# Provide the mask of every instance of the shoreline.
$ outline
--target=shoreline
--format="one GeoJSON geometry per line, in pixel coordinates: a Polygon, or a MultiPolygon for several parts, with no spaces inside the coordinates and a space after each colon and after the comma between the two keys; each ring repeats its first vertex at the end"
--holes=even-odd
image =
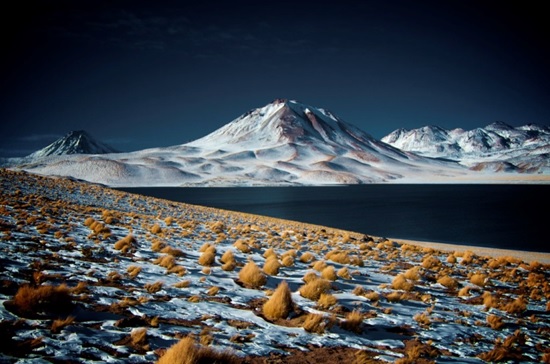
{"type": "Polygon", "coordinates": [[[457,251],[462,252],[469,250],[480,256],[486,256],[496,258],[506,256],[512,256],[520,259],[528,263],[535,261],[545,264],[550,264],[550,253],[506,249],[482,247],[477,246],[443,243],[420,241],[413,240],[388,238],[390,240],[402,244],[408,244],[423,247],[427,247],[442,251],[451,252],[457,251]]]}

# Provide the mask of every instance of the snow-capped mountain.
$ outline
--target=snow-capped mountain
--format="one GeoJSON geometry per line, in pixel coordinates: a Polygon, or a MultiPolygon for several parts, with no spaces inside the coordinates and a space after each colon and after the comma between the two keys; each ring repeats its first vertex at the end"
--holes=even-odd
{"type": "Polygon", "coordinates": [[[44,148],[33,153],[26,158],[34,159],[49,156],[53,156],[77,154],[99,154],[114,153],[118,152],[114,148],[95,139],[85,131],[80,130],[78,131],[72,131],[63,137],[57,140],[44,148]]]}
{"type": "Polygon", "coordinates": [[[404,152],[378,140],[342,120],[327,110],[310,106],[294,101],[278,99],[266,106],[251,110],[226,125],[206,136],[190,143],[166,148],[157,148],[128,153],[117,153],[97,155],[71,155],[43,157],[20,167],[31,172],[49,175],[63,175],[114,186],[242,185],[309,185],[373,183],[395,181],[404,182],[433,181],[472,173],[457,164],[421,157],[413,153],[404,152]]]}
{"type": "MultiPolygon", "coordinates": [[[[518,164],[511,164],[512,168],[492,165],[482,169],[490,173],[477,173],[475,168],[467,168],[454,161],[427,157],[411,152],[401,150],[389,144],[375,139],[368,134],[345,122],[328,110],[307,105],[291,100],[278,99],[267,105],[249,111],[217,130],[193,142],[166,148],[156,148],[127,153],[49,156],[35,158],[19,167],[25,170],[39,174],[68,176],[113,186],[170,186],[305,185],[347,184],[392,182],[397,183],[432,183],[489,182],[494,180],[495,172],[506,171],[515,172],[518,164]]],[[[467,133],[456,130],[448,132],[442,129],[430,128],[430,133],[417,133],[423,135],[422,143],[428,148],[432,144],[431,140],[444,141],[453,133],[467,133]]],[[[481,145],[494,145],[474,133],[471,139],[481,145]]],[[[497,175],[500,183],[509,175],[517,180],[517,173],[501,174],[497,175]]],[[[516,133],[533,133],[537,128],[527,126],[516,133]]],[[[508,139],[513,140],[512,132],[508,130],[508,139]]],[[[451,143],[445,148],[458,148],[451,143]]],[[[540,158],[540,152],[532,158],[540,158]]]]}
{"type": "Polygon", "coordinates": [[[514,127],[502,122],[496,122],[485,127],[468,130],[458,129],[446,130],[436,126],[427,126],[412,130],[398,129],[384,137],[382,141],[402,150],[416,153],[423,156],[448,159],[457,161],[464,165],[476,170],[488,169],[527,172],[537,172],[546,173],[550,171],[550,127],[531,124],[518,127],[514,127]]]}

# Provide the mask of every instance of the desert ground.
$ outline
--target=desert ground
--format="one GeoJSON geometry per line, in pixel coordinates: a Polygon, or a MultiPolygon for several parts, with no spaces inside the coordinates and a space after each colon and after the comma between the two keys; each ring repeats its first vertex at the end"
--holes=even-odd
{"type": "Polygon", "coordinates": [[[402,363],[468,363],[503,362],[550,363],[550,254],[504,251],[388,239],[307,224],[190,205],[126,193],[67,178],[46,177],[0,169],[0,363],[84,363],[101,362],[124,363],[402,363]]]}

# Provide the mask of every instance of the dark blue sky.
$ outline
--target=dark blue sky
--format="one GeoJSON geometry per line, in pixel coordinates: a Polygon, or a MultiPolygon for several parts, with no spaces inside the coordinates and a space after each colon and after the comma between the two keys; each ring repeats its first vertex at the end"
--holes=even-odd
{"type": "Polygon", "coordinates": [[[5,10],[2,37],[0,156],[22,156],[44,146],[71,130],[84,129],[99,139],[125,151],[179,144],[198,138],[222,126],[250,109],[262,106],[277,98],[295,99],[310,105],[326,108],[378,138],[400,127],[413,128],[433,124],[448,128],[475,128],[500,120],[513,125],[550,123],[549,26],[541,6],[535,2],[469,1],[227,1],[221,2],[159,1],[24,0],[13,3],[15,10],[5,10]]]}

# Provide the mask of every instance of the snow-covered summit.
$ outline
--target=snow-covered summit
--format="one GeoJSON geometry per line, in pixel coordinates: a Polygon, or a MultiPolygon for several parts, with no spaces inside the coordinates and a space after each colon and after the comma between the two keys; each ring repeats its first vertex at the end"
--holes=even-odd
{"type": "Polygon", "coordinates": [[[550,156],[548,152],[550,145],[550,128],[534,124],[528,124],[517,128],[500,121],[488,125],[483,128],[478,128],[471,130],[456,129],[450,130],[432,126],[409,130],[399,129],[382,138],[383,141],[397,148],[429,157],[453,159],[471,167],[478,169],[485,163],[506,162],[518,167],[523,171],[539,171],[547,170],[550,166],[550,156]]]}
{"type": "Polygon", "coordinates": [[[34,159],[49,156],[53,156],[79,154],[97,154],[116,153],[117,151],[113,148],[95,139],[88,133],[82,130],[68,132],[68,134],[52,143],[44,148],[33,153],[26,158],[34,159]]]}
{"type": "Polygon", "coordinates": [[[241,148],[262,148],[292,143],[305,144],[313,144],[321,142],[340,147],[357,149],[371,143],[380,144],[372,136],[345,122],[326,109],[318,108],[300,103],[294,100],[277,99],[265,106],[251,110],[221,128],[206,136],[187,145],[205,148],[230,148],[237,145],[241,148]]]}

